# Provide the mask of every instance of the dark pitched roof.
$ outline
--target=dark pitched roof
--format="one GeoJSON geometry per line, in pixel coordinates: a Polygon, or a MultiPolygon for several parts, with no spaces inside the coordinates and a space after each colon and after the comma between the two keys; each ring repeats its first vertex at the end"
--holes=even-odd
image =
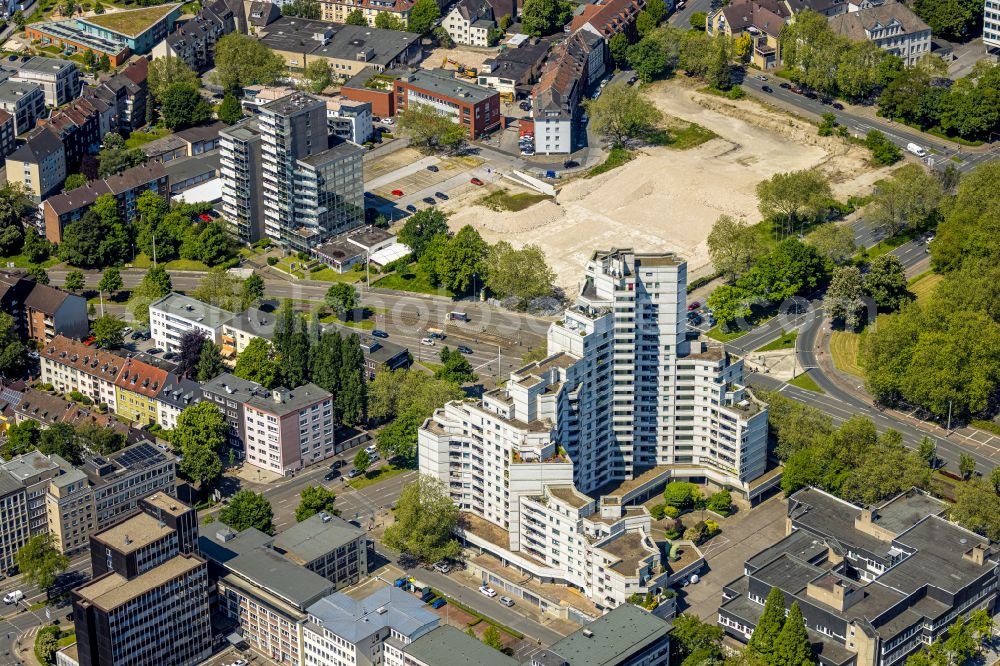
{"type": "Polygon", "coordinates": [[[106,179],[91,181],[80,187],[61,194],[50,197],[46,200],[44,205],[50,207],[56,215],[63,215],[93,204],[97,198],[105,194],[119,195],[131,190],[159,180],[167,175],[164,165],[158,162],[154,162],[132,168],[106,179]]]}
{"type": "Polygon", "coordinates": [[[33,163],[39,163],[54,154],[64,151],[63,144],[55,133],[44,127],[38,129],[31,134],[26,142],[15,150],[9,157],[10,160],[33,163]]]}
{"type": "Polygon", "coordinates": [[[46,314],[53,315],[71,294],[51,286],[35,283],[25,302],[26,307],[46,314]]]}
{"type": "Polygon", "coordinates": [[[886,2],[885,4],[843,14],[833,17],[829,20],[830,26],[834,31],[843,35],[854,41],[862,41],[868,39],[867,31],[874,28],[887,26],[893,22],[898,22],[906,34],[930,30],[929,26],[916,15],[911,9],[899,2],[886,2]]]}

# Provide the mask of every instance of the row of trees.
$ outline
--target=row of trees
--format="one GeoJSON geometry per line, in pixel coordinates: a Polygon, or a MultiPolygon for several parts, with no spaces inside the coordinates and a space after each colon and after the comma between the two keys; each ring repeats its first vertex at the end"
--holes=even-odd
{"type": "Polygon", "coordinates": [[[397,370],[377,374],[368,387],[368,415],[373,423],[388,423],[376,435],[377,450],[386,458],[398,457],[406,461],[415,461],[417,446],[417,432],[423,421],[448,401],[462,398],[464,394],[458,384],[447,379],[434,377],[419,371],[397,370]]]}
{"type": "Polygon", "coordinates": [[[409,217],[399,233],[399,240],[411,248],[418,272],[433,284],[460,294],[471,292],[477,282],[485,286],[497,297],[516,307],[524,306],[534,300],[550,296],[553,292],[554,273],[548,265],[540,248],[531,244],[515,250],[506,240],[490,246],[473,227],[467,225],[452,235],[448,228],[445,214],[432,206],[409,217]]]}
{"type": "Polygon", "coordinates": [[[1000,182],[1000,166],[990,163],[977,168],[962,179],[954,197],[942,197],[940,187],[928,197],[934,179],[921,178],[903,192],[893,210],[909,207],[916,213],[904,216],[908,228],[921,229],[924,220],[941,218],[936,239],[930,244],[933,266],[944,275],[926,301],[908,303],[898,313],[881,315],[867,335],[863,351],[867,388],[881,403],[918,405],[939,416],[970,417],[991,410],[1000,377],[1000,294],[998,290],[1000,251],[1000,223],[995,213],[1000,197],[995,189],[1000,182]]]}
{"type": "Polygon", "coordinates": [[[8,430],[6,440],[0,448],[0,456],[6,460],[36,450],[44,454],[56,454],[73,464],[82,464],[84,451],[95,454],[108,455],[123,448],[126,442],[125,436],[111,428],[88,422],[76,426],[66,423],[55,423],[43,429],[36,420],[28,419],[12,426],[8,430]]]}
{"type": "Polygon", "coordinates": [[[875,258],[866,268],[853,265],[839,267],[835,269],[824,297],[824,310],[836,325],[842,325],[849,329],[856,329],[867,323],[866,314],[874,315],[876,311],[895,311],[914,298],[909,290],[903,266],[897,256],[885,254],[875,258]]]}

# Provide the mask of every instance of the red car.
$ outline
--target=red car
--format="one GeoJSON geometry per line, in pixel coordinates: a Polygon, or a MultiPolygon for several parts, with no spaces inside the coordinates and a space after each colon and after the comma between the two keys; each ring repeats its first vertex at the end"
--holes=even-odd
{"type": "Polygon", "coordinates": [[[92,336],[90,336],[84,340],[84,344],[88,346],[92,345],[95,341],[95,337],[91,335],[92,336]]]}
{"type": "Polygon", "coordinates": [[[482,180],[476,177],[474,177],[469,181],[473,184],[478,186],[482,186],[484,184],[482,180]]]}
{"type": "Polygon", "coordinates": [[[394,196],[399,197],[403,196],[404,192],[402,190],[396,189],[397,190],[392,190],[391,193],[394,196]]]}
{"type": "Polygon", "coordinates": [[[697,310],[701,305],[699,301],[694,301],[688,305],[688,310],[691,311],[697,310]]]}
{"type": "Polygon", "coordinates": [[[211,222],[213,219],[210,215],[203,213],[198,216],[200,220],[207,222],[211,222]]]}

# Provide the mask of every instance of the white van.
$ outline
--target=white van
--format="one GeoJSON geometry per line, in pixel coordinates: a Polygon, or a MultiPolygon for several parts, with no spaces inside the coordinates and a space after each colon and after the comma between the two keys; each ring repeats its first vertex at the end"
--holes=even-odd
{"type": "Polygon", "coordinates": [[[921,158],[927,156],[927,151],[923,148],[917,144],[913,143],[908,143],[906,147],[907,151],[921,158]]]}
{"type": "Polygon", "coordinates": [[[15,590],[5,595],[4,600],[4,604],[15,604],[22,600],[24,596],[23,592],[19,590],[15,590]]]}

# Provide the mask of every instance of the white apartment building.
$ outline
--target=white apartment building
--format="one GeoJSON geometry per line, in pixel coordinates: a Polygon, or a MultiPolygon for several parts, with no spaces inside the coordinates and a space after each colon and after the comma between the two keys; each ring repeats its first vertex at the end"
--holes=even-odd
{"type": "Polygon", "coordinates": [[[594,253],[577,301],[548,332],[549,357],[513,372],[506,386],[488,392],[480,403],[452,402],[436,412],[418,432],[420,471],[444,482],[469,521],[466,539],[545,581],[571,585],[583,591],[599,608],[615,607],[629,596],[668,584],[671,574],[649,536],[650,517],[644,508],[626,506],[672,478],[704,481],[750,496],[752,481],[765,473],[767,409],[742,386],[742,361],[729,356],[721,346],[687,338],[686,263],[671,254],[638,254],[628,249],[594,253]]]}
{"type": "Polygon", "coordinates": [[[985,0],[984,9],[983,41],[987,49],[996,49],[1000,48],[1000,3],[996,0],[985,0]]]}
{"type": "Polygon", "coordinates": [[[247,463],[283,475],[290,473],[334,455],[335,449],[334,425],[332,414],[332,394],[311,383],[293,389],[277,388],[263,394],[249,397],[244,405],[245,449],[247,463]]]}
{"type": "Polygon", "coordinates": [[[151,336],[157,347],[172,352],[179,351],[181,338],[189,331],[198,331],[206,338],[217,344],[220,342],[222,326],[234,316],[232,312],[177,293],[171,293],[150,304],[149,308],[151,336]]]}
{"type": "Polygon", "coordinates": [[[364,599],[356,600],[342,593],[335,593],[325,597],[308,608],[308,619],[303,628],[303,653],[305,666],[356,666],[364,664],[402,664],[402,648],[437,627],[441,618],[429,610],[420,599],[395,587],[387,586],[379,589],[364,599]]]}
{"type": "Polygon", "coordinates": [[[829,23],[833,31],[843,35],[854,41],[870,40],[880,48],[900,57],[906,66],[913,66],[925,55],[931,52],[931,28],[904,4],[893,0],[856,0],[857,4],[852,2],[847,13],[830,18],[829,23]]]}
{"type": "Polygon", "coordinates": [[[116,411],[115,381],[124,366],[125,359],[117,354],[86,345],[80,341],[58,335],[39,349],[41,376],[42,382],[51,384],[58,390],[65,393],[77,391],[89,398],[97,405],[105,404],[111,412],[116,411]]]}
{"type": "Polygon", "coordinates": [[[54,107],[60,106],[73,100],[81,94],[83,87],[83,80],[76,64],[70,61],[54,58],[35,56],[23,64],[15,73],[12,78],[19,81],[39,84],[43,90],[46,105],[54,107]]]}

